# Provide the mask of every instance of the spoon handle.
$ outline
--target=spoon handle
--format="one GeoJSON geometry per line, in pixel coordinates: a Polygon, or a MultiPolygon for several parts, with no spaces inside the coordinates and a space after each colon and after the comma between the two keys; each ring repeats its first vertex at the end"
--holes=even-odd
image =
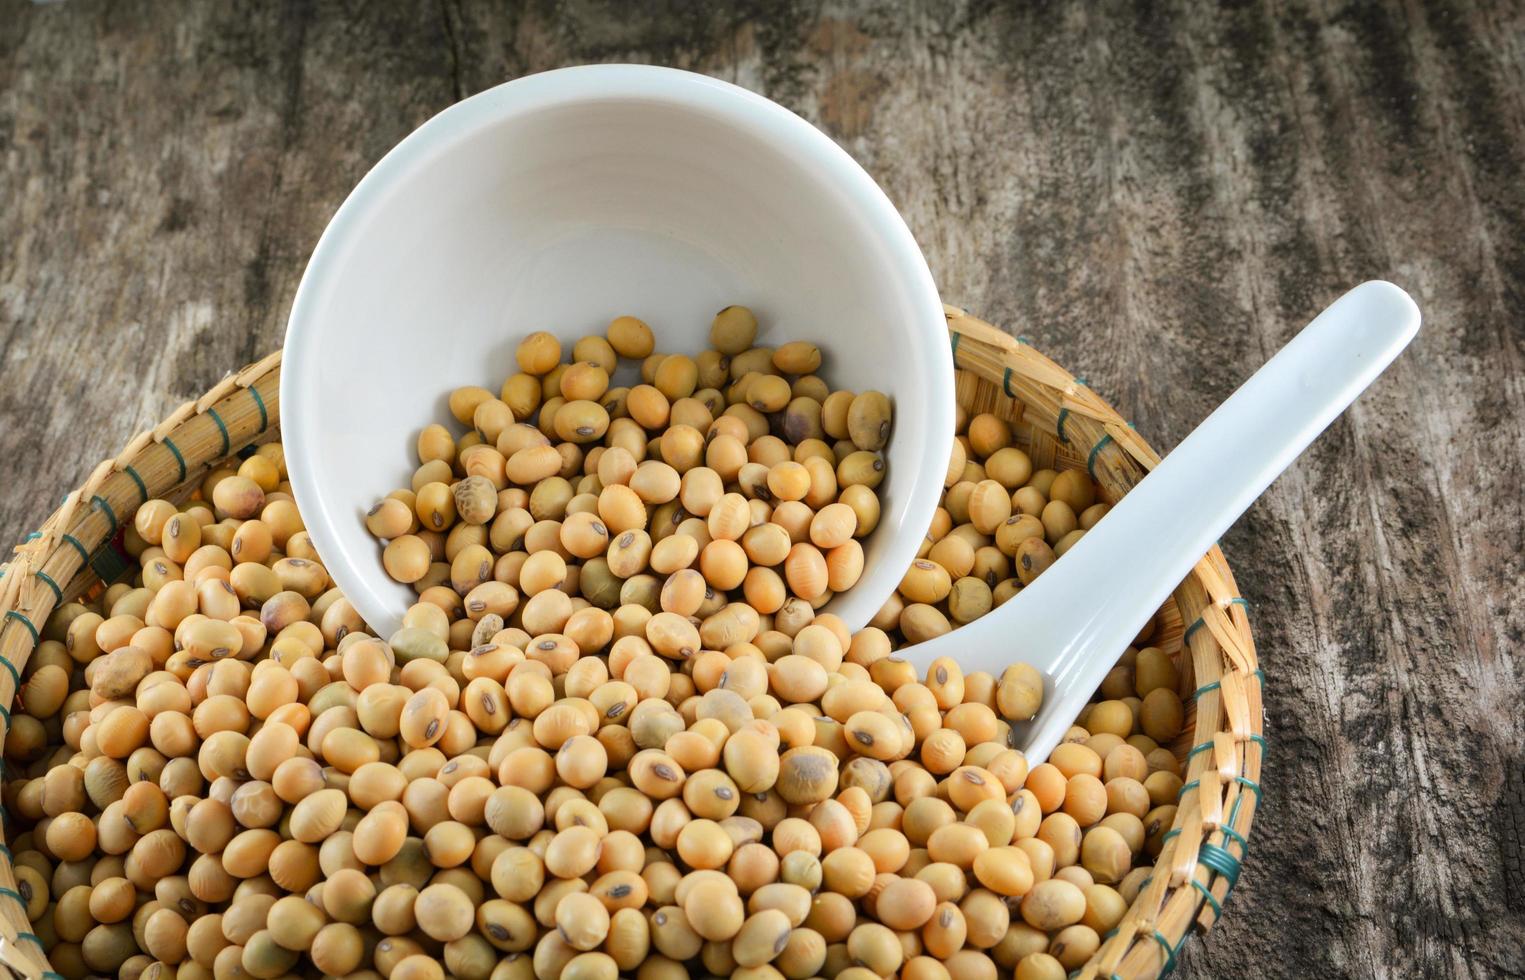
{"type": "Polygon", "coordinates": [[[1047,756],[1131,640],[1203,555],[1282,471],[1384,370],[1417,333],[1420,312],[1405,292],[1388,282],[1370,281],[1351,290],[1324,311],[1236,391],[1055,564],[1001,608],[954,633],[908,649],[904,654],[918,661],[941,655],[955,655],[967,669],[985,669],[997,675],[1012,661],[1028,661],[1048,676],[1044,707],[1025,733],[1029,759],[1034,765],[1047,756]]]}

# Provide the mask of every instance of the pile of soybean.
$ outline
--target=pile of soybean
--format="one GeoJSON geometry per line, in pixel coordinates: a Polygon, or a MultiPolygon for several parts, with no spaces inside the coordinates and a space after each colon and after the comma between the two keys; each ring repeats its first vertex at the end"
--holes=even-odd
{"type": "Polygon", "coordinates": [[[639,977],[1058,978],[1088,959],[1137,893],[1171,823],[1181,781],[1168,743],[1182,727],[1175,664],[1157,648],[1130,649],[1048,763],[1033,767],[1007,744],[1009,722],[1036,712],[1042,691],[1032,670],[1014,666],[998,679],[941,659],[922,675],[892,654],[918,614],[962,622],[990,605],[958,598],[974,579],[998,602],[1031,578],[1076,530],[1055,518],[1077,478],[1026,472],[985,415],[962,422],[945,505],[925,553],[951,584],[923,589],[908,575],[903,604],[855,636],[797,596],[767,614],[736,601],[683,614],[665,609],[676,573],[608,608],[573,593],[543,618],[529,616],[534,599],[502,613],[479,609],[444,581],[423,586],[396,643],[370,636],[319,562],[292,500],[278,443],[209,474],[186,504],[145,503],[125,537],[140,566],[132,580],[54,612],[28,665],[5,745],[4,801],[18,893],[55,969],[64,976],[215,978],[326,976],[484,980],[639,977]],[[1014,517],[973,499],[989,478],[1011,492],[1014,517]],[[1006,545],[1001,531],[1034,510],[1045,531],[1006,545]]]}
{"type": "Polygon", "coordinates": [[[777,613],[793,597],[818,608],[857,582],[864,567],[861,539],[876,527],[893,406],[882,392],[833,391],[821,377],[822,351],[813,342],[794,341],[775,348],[756,346],[758,320],[747,307],[727,306],[710,327],[711,348],[696,356],[655,353],[655,335],[643,321],[626,315],[612,320],[604,336],[584,336],[567,352],[549,332],[531,333],[516,348],[519,371],[504,382],[497,396],[478,386],[452,391],[448,405],[463,434],[434,423],[420,433],[412,484],[381,499],[367,515],[367,527],[386,544],[382,562],[392,579],[414,585],[427,602],[433,589],[453,593],[440,601],[507,618],[525,601],[524,619],[532,625],[562,618],[570,597],[581,597],[604,610],[634,603],[701,619],[736,598],[763,615],[777,613]],[[620,358],[639,361],[642,384],[610,387],[620,358]]]}

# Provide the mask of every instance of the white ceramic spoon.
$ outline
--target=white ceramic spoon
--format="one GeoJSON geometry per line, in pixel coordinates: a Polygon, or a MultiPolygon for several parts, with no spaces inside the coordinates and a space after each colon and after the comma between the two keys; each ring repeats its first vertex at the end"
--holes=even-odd
{"type": "Polygon", "coordinates": [[[899,654],[923,669],[936,657],[951,656],[967,671],[984,670],[998,677],[1011,662],[1026,662],[1045,675],[1045,699],[1037,718],[1016,727],[1016,740],[1033,766],[1046,759],[1128,644],[1201,557],[1282,471],[1384,370],[1417,333],[1421,315],[1409,295],[1390,283],[1372,280],[1351,290],[1324,311],[1235,392],[1055,564],[995,612],[943,636],[905,649],[899,654]]]}

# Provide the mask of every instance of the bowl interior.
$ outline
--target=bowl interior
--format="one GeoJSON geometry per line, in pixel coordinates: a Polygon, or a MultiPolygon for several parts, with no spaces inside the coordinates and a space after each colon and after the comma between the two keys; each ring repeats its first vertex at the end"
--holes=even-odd
{"type": "Polygon", "coordinates": [[[942,311],[922,256],[893,208],[867,175],[826,137],[784,109],[732,86],[682,72],[604,66],[533,75],[469,99],[432,120],[392,151],[353,192],[325,233],[306,272],[289,324],[281,390],[292,481],[316,545],[337,582],[372,626],[387,635],[413,598],[411,589],[387,580],[362,515],[378,498],[407,482],[416,464],[412,438],[425,423],[448,420],[446,397],[453,387],[474,383],[495,391],[515,368],[514,347],[530,331],[548,329],[569,345],[579,337],[601,333],[616,314],[638,315],[653,327],[659,351],[699,353],[715,311],[736,302],[757,312],[762,346],[809,338],[824,349],[823,374],[834,387],[884,389],[898,407],[887,478],[880,489],[885,517],[866,545],[864,577],[831,607],[856,629],[891,593],[931,520],[953,432],[952,368],[942,311]]]}

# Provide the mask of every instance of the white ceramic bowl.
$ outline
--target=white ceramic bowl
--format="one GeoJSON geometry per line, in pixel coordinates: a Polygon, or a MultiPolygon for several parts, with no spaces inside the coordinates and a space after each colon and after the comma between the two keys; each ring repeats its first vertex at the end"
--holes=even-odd
{"type": "Polygon", "coordinates": [[[293,489],[315,545],[335,580],[369,624],[385,637],[397,628],[414,592],[385,577],[378,543],[363,527],[364,512],[387,492],[410,483],[416,433],[428,422],[449,421],[445,398],[454,387],[476,383],[495,391],[514,370],[514,347],[524,335],[543,328],[570,342],[603,331],[614,315],[634,314],[653,326],[659,350],[695,354],[704,349],[714,312],[735,302],[757,312],[762,346],[803,338],[819,342],[826,358],[821,373],[836,387],[884,390],[896,404],[881,524],[865,544],[865,575],[830,607],[856,630],[888,599],[931,522],[951,447],[954,405],[952,364],[943,311],[926,263],[904,222],[873,180],[833,141],[785,108],[728,83],[671,69],[620,65],[571,68],[525,77],[479,94],[444,111],[403,140],[366,175],[334,216],[311,257],[289,318],[282,376],[282,425],[293,489]]]}

